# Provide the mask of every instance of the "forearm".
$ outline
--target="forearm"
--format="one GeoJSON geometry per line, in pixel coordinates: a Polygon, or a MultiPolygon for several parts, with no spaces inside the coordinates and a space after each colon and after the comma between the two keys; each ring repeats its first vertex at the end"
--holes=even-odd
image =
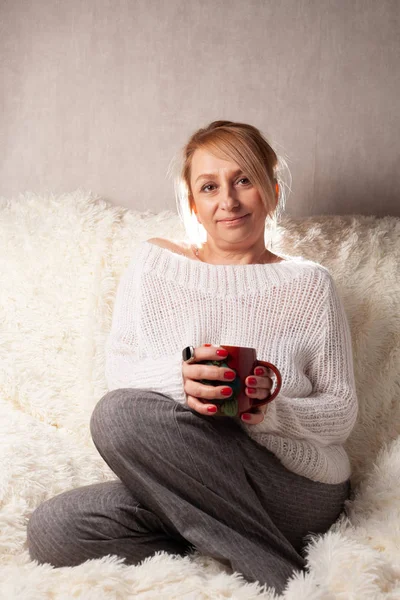
{"type": "Polygon", "coordinates": [[[304,375],[310,380],[312,392],[304,397],[289,397],[284,395],[284,389],[268,407],[263,423],[254,426],[255,432],[270,433],[292,438],[312,441],[322,446],[343,444],[348,437],[356,422],[358,407],[353,365],[351,335],[343,305],[333,280],[329,276],[325,306],[325,315],[319,336],[320,342],[304,369],[304,375]]]}
{"type": "Polygon", "coordinates": [[[295,439],[312,441],[321,446],[343,444],[348,437],[355,423],[357,415],[357,399],[354,392],[349,388],[340,397],[327,394],[313,394],[304,398],[289,398],[280,394],[268,406],[263,422],[257,425],[245,426],[254,433],[269,433],[295,439]]]}
{"type": "Polygon", "coordinates": [[[133,355],[126,351],[110,347],[107,352],[105,374],[109,391],[116,389],[127,388],[146,389],[155,391],[169,396],[179,403],[186,404],[186,397],[183,386],[182,367],[182,356],[181,351],[176,352],[166,356],[154,358],[135,359],[133,355]]]}

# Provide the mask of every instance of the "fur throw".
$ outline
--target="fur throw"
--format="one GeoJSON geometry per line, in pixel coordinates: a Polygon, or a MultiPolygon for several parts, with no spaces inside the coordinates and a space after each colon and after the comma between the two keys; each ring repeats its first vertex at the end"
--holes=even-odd
{"type": "MultiPolygon", "coordinates": [[[[92,560],[77,567],[57,569],[30,561],[26,546],[26,524],[37,504],[67,489],[116,478],[98,454],[90,438],[89,420],[95,404],[107,392],[104,374],[104,344],[110,328],[116,287],[136,245],[149,237],[185,238],[184,230],[177,214],[167,210],[154,215],[118,207],[81,190],[60,196],[26,193],[11,199],[0,199],[0,465],[0,600],[45,599],[184,599],[233,598],[241,600],[278,598],[272,590],[247,582],[207,556],[175,557],[161,552],[133,567],[114,557],[92,560]]],[[[347,512],[325,535],[309,540],[307,557],[309,572],[291,579],[282,597],[288,600],[400,599],[400,219],[394,217],[342,216],[334,215],[303,218],[283,217],[273,237],[272,252],[305,256],[329,268],[342,296],[352,332],[355,373],[360,409],[358,422],[347,445],[353,468],[354,498],[348,503],[347,512]]]]}

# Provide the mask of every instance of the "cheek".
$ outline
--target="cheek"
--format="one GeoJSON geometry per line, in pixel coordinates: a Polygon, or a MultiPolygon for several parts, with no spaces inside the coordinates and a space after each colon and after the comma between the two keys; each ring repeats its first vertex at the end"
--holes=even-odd
{"type": "Polygon", "coordinates": [[[217,208],[211,201],[207,203],[203,202],[202,203],[197,205],[198,209],[198,215],[205,220],[209,220],[214,218],[215,213],[217,209],[217,208]]]}

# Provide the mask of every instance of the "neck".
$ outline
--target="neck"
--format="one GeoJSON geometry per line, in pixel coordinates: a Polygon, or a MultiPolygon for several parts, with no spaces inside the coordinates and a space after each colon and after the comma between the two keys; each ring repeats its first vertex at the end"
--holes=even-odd
{"type": "Polygon", "coordinates": [[[264,247],[259,254],[253,254],[232,256],[232,254],[223,255],[218,253],[211,253],[206,243],[199,248],[192,246],[192,249],[197,258],[203,262],[211,264],[262,264],[274,262],[277,257],[270,252],[264,247]]]}

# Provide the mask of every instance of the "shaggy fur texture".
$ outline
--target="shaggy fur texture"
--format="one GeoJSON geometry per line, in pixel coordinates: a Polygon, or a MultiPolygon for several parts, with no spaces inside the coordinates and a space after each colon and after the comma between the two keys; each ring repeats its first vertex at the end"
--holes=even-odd
{"type": "MultiPolygon", "coordinates": [[[[276,598],[273,591],[245,581],[218,562],[201,555],[182,558],[160,553],[136,566],[128,566],[114,556],[91,561],[74,568],[56,569],[30,561],[26,548],[26,523],[37,504],[69,488],[116,478],[96,452],[89,434],[89,418],[96,403],[107,390],[104,377],[104,345],[110,326],[117,283],[137,243],[151,237],[184,238],[184,230],[175,212],[143,213],[114,206],[81,190],[60,196],[25,193],[16,198],[0,200],[0,250],[1,272],[0,301],[0,506],[0,599],[15,599],[147,599],[276,598]]],[[[400,276],[400,219],[392,217],[378,218],[354,215],[313,217],[298,220],[284,216],[274,236],[273,251],[305,256],[328,267],[337,283],[348,315],[353,341],[355,371],[360,408],[359,420],[347,446],[352,461],[355,496],[347,508],[347,514],[326,534],[308,542],[308,573],[291,579],[282,598],[289,600],[400,599],[400,276]]]]}

